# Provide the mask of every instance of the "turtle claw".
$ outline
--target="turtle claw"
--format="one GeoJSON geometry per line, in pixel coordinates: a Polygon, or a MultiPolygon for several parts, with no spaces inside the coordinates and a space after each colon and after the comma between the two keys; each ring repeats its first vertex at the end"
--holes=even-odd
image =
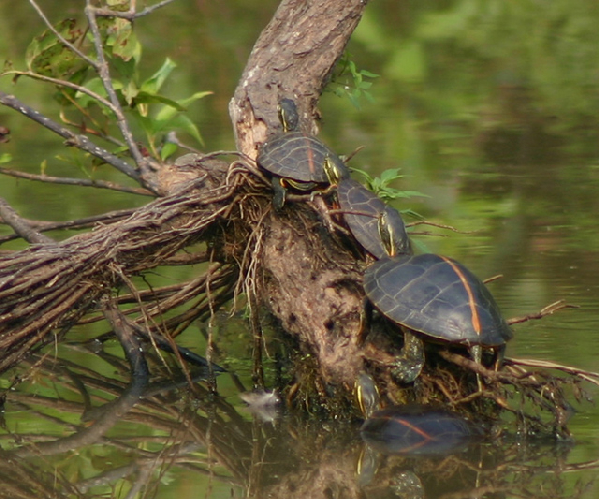
{"type": "Polygon", "coordinates": [[[391,371],[391,374],[395,382],[402,384],[406,384],[413,383],[417,379],[421,372],[423,367],[423,363],[416,363],[411,359],[397,358],[391,371]]]}
{"type": "Polygon", "coordinates": [[[285,203],[286,197],[286,190],[281,184],[279,178],[274,177],[270,180],[274,191],[273,202],[274,207],[278,211],[282,209],[285,203]]]}
{"type": "Polygon", "coordinates": [[[420,374],[424,365],[425,360],[424,353],[424,346],[422,340],[418,338],[406,328],[402,327],[404,335],[404,345],[400,353],[395,359],[391,373],[392,376],[396,382],[406,384],[414,382],[420,374]]]}

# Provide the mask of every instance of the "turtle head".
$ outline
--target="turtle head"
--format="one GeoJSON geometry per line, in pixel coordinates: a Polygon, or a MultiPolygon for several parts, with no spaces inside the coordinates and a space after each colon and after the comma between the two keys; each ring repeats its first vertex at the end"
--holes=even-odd
{"type": "Polygon", "coordinates": [[[331,156],[327,155],[324,160],[323,168],[328,180],[331,185],[337,185],[341,179],[344,175],[339,166],[339,165],[331,156]]]}
{"type": "Polygon", "coordinates": [[[355,384],[355,393],[357,402],[360,409],[365,418],[369,417],[380,408],[380,397],[378,389],[372,377],[363,372],[359,374],[355,384]]]}
{"type": "Polygon", "coordinates": [[[296,105],[294,101],[290,99],[286,98],[282,98],[279,102],[277,107],[279,120],[285,132],[291,132],[296,130],[298,126],[299,121],[299,117],[296,105]]]}
{"type": "Polygon", "coordinates": [[[400,254],[411,254],[411,247],[409,239],[405,229],[405,226],[400,214],[394,208],[387,206],[378,219],[378,227],[379,233],[383,247],[390,257],[393,257],[400,254]]]}

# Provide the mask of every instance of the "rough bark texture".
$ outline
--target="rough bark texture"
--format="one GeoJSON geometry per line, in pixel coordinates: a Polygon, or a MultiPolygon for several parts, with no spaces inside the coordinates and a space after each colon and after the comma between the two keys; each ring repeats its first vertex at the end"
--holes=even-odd
{"type": "MultiPolygon", "coordinates": [[[[113,288],[122,286],[134,295],[132,302],[140,304],[144,312],[138,322],[149,328],[167,335],[174,333],[162,319],[162,314],[169,308],[178,306],[207,289],[206,279],[202,278],[193,284],[156,293],[136,292],[130,278],[147,270],[164,264],[180,250],[198,241],[208,227],[228,214],[236,186],[242,183],[243,173],[230,183],[225,182],[226,164],[209,161],[195,164],[196,177],[201,177],[181,191],[155,201],[137,210],[129,217],[111,224],[101,225],[91,232],[72,237],[61,242],[38,245],[0,257],[0,352],[0,372],[14,365],[33,349],[49,342],[81,320],[82,316],[96,308],[96,300],[113,288]]],[[[183,323],[193,319],[181,317],[183,323]]]]}
{"type": "Polygon", "coordinates": [[[342,53],[360,19],[367,2],[362,0],[338,0],[322,2],[307,0],[283,0],[270,23],[264,30],[254,46],[230,107],[230,112],[235,130],[237,149],[254,159],[258,148],[268,133],[279,128],[276,110],[278,101],[282,96],[296,100],[302,121],[300,125],[306,132],[317,133],[315,119],[318,115],[316,108],[320,95],[335,64],[342,53]]]}
{"type": "Polygon", "coordinates": [[[287,211],[289,218],[272,214],[270,218],[270,235],[265,238],[262,261],[264,272],[263,295],[268,306],[278,319],[285,330],[293,334],[303,342],[309,352],[314,354],[325,382],[331,384],[342,383],[350,391],[358,373],[363,368],[361,354],[356,342],[363,302],[363,293],[361,283],[362,269],[352,254],[341,248],[338,241],[327,233],[321,219],[308,207],[291,206],[287,211]]]}
{"type": "MultiPolygon", "coordinates": [[[[218,178],[210,179],[209,159],[196,164],[163,165],[157,173],[160,190],[166,196],[134,212],[129,219],[98,227],[94,231],[58,243],[48,242],[21,252],[11,253],[0,259],[0,348],[6,353],[0,360],[0,371],[14,365],[30,350],[65,332],[88,312],[93,311],[97,298],[121,286],[131,291],[130,303],[138,303],[138,321],[165,334],[175,334],[212,306],[207,275],[206,279],[156,293],[136,290],[129,278],[175,258],[176,252],[200,240],[208,240],[211,251],[204,259],[240,269],[245,281],[238,281],[235,291],[247,291],[260,298],[276,316],[285,330],[298,338],[304,352],[312,353],[326,382],[350,387],[362,362],[355,340],[362,301],[359,266],[324,225],[327,210],[322,200],[286,206],[281,213],[273,211],[267,183],[252,161],[222,169],[218,178]],[[151,318],[193,299],[192,289],[204,297],[200,307],[181,313],[170,328],[151,318]],[[160,300],[160,306],[143,305],[144,301],[160,300]]],[[[254,47],[230,107],[239,151],[251,160],[267,135],[278,130],[276,106],[282,96],[294,98],[301,112],[301,129],[316,133],[315,106],[328,77],[359,20],[366,2],[360,0],[319,2],[303,0],[284,0],[254,47]]],[[[228,281],[223,281],[221,298],[231,295],[230,272],[228,281]]]]}
{"type": "MultiPolygon", "coordinates": [[[[269,229],[265,232],[261,262],[263,273],[263,285],[260,291],[266,305],[279,320],[283,328],[300,340],[308,352],[314,354],[325,384],[339,384],[349,391],[362,367],[361,355],[356,343],[363,298],[360,282],[361,273],[355,260],[348,257],[329,234],[315,204],[299,205],[286,205],[282,214],[271,211],[268,220],[269,229]]],[[[364,10],[366,2],[358,0],[346,1],[314,2],[303,0],[284,0],[254,46],[230,107],[238,150],[255,159],[259,147],[268,135],[281,129],[277,119],[277,102],[284,96],[296,101],[300,115],[300,128],[309,133],[317,133],[316,116],[318,99],[336,62],[341,55],[364,10]]]]}

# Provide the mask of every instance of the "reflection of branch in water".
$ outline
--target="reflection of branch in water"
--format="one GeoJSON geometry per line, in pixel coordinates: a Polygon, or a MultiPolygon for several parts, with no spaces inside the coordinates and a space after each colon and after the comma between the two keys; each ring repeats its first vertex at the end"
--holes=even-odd
{"type": "MultiPolygon", "coordinates": [[[[360,474],[356,466],[363,447],[355,428],[339,421],[321,424],[289,418],[278,421],[276,426],[248,422],[225,400],[212,394],[199,382],[190,387],[183,377],[178,381],[150,382],[141,396],[127,389],[113,402],[93,410],[95,428],[74,428],[70,423],[55,419],[61,426],[60,434],[69,431],[70,435],[61,439],[39,434],[35,443],[23,444],[14,439],[15,451],[5,454],[0,463],[0,482],[7,482],[7,475],[19,477],[19,489],[11,489],[11,497],[49,497],[48,491],[55,491],[54,496],[97,497],[98,488],[124,486],[129,490],[152,490],[159,486],[161,476],[169,470],[203,475],[208,479],[238,487],[257,496],[294,498],[321,497],[328,491],[336,490],[348,497],[391,494],[393,490],[420,483],[424,490],[435,491],[448,497],[458,493],[461,497],[483,491],[516,495],[525,493],[529,485],[546,480],[547,471],[577,469],[581,466],[565,464],[571,446],[528,442],[525,451],[520,443],[496,442],[492,445],[474,444],[465,452],[452,456],[419,457],[378,455],[370,467],[362,466],[360,474]],[[109,454],[116,468],[88,470],[80,474],[86,478],[72,485],[67,484],[68,461],[63,458],[75,450],[81,456],[94,455],[94,444],[101,444],[103,455],[109,454]],[[49,485],[47,468],[56,474],[56,481],[49,485]],[[129,404],[130,410],[115,419],[114,414],[123,412],[129,404]],[[186,390],[176,390],[183,382],[186,390]],[[49,458],[58,453],[56,461],[49,458]],[[139,426],[132,432],[132,424],[139,426]]],[[[26,398],[20,393],[8,393],[8,404],[14,406],[13,400],[19,400],[22,410],[31,410],[35,403],[39,413],[83,413],[85,405],[56,397],[26,398]]],[[[69,374],[47,360],[38,364],[39,374],[58,388],[57,393],[76,393],[72,379],[78,372],[76,363],[68,363],[69,374]]],[[[97,383],[89,389],[96,393],[102,386],[109,387],[106,399],[119,388],[120,381],[96,373],[97,383]]],[[[121,365],[123,376],[128,374],[127,362],[112,355],[112,365],[121,365]]],[[[93,378],[89,367],[80,367],[86,378],[93,378]]],[[[598,463],[584,463],[585,469],[598,469],[598,463]]],[[[553,490],[563,490],[560,474],[553,490]]],[[[573,497],[555,493],[554,498],[573,497]]]]}
{"type": "MultiPolygon", "coordinates": [[[[599,463],[567,466],[568,446],[527,444],[527,453],[516,443],[474,444],[459,455],[426,457],[377,455],[368,466],[356,467],[363,445],[355,429],[339,421],[319,424],[287,418],[273,425],[248,422],[227,402],[196,381],[204,381],[208,374],[202,369],[191,386],[184,376],[177,380],[167,378],[148,383],[147,370],[128,319],[108,302],[103,305],[129,356],[129,361],[105,352],[99,355],[118,375],[112,379],[86,366],[85,353],[79,363],[39,357],[30,379],[40,378],[56,387],[55,395],[31,395],[12,391],[7,394],[9,406],[43,418],[68,436],[57,439],[49,435],[13,435],[13,449],[0,464],[0,482],[10,481],[6,475],[24,477],[9,497],[40,497],[39,489],[52,490],[57,498],[62,494],[92,494],[97,488],[114,487],[122,481],[129,491],[152,490],[160,485],[162,477],[167,470],[187,471],[238,487],[253,495],[291,498],[323,496],[327,490],[336,490],[348,497],[384,493],[419,484],[426,490],[436,490],[443,481],[442,493],[474,494],[481,491],[517,494],[525,491],[531,481],[545,479],[546,472],[557,468],[561,470],[599,468],[599,463]],[[68,484],[65,456],[74,451],[83,456],[93,453],[97,444],[120,466],[110,469],[88,470],[81,474],[87,478],[74,485],[68,484]],[[82,420],[94,422],[88,427],[77,427],[66,414],[82,414],[82,420]],[[47,485],[47,466],[57,478],[52,486],[47,485]],[[527,483],[516,480],[522,471],[527,471],[527,483]],[[89,403],[99,401],[104,405],[90,410],[89,403]],[[124,382],[131,372],[131,365],[135,374],[128,385],[124,382]],[[486,469],[483,463],[494,462],[493,468],[486,469]],[[139,428],[131,432],[132,423],[139,428]]],[[[516,376],[518,372],[505,370],[494,375],[516,376]]],[[[161,363],[151,350],[147,355],[149,361],[161,363]]],[[[464,356],[454,354],[457,360],[469,362],[464,356]]],[[[533,384],[543,381],[539,378],[527,380],[533,384]]],[[[553,490],[562,490],[558,482],[553,490]]]]}
{"type": "Polygon", "coordinates": [[[96,442],[128,412],[137,403],[147,387],[149,374],[148,367],[141,347],[127,319],[106,296],[102,301],[105,316],[113,328],[123,347],[126,356],[131,368],[131,382],[124,392],[116,399],[93,411],[96,418],[91,426],[81,429],[68,437],[51,442],[38,442],[29,448],[25,447],[14,452],[17,456],[38,455],[49,455],[61,453],[96,442]]]}

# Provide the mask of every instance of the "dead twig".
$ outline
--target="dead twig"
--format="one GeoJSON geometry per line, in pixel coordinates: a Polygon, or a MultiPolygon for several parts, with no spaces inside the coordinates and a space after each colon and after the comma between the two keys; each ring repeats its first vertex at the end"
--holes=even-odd
{"type": "Polygon", "coordinates": [[[579,377],[583,380],[599,386],[599,373],[585,370],[576,367],[559,364],[554,362],[535,359],[511,358],[505,358],[504,361],[506,365],[530,367],[556,370],[568,373],[574,376],[579,377]]]}
{"type": "MultiPolygon", "coordinates": [[[[463,231],[456,228],[450,225],[444,224],[423,220],[420,221],[416,221],[406,224],[406,227],[414,227],[420,225],[427,225],[443,229],[449,230],[455,233],[464,234],[473,234],[477,231],[463,231]]],[[[417,233],[420,235],[426,234],[430,235],[430,233],[417,233]]]]}
{"type": "Polygon", "coordinates": [[[38,232],[24,219],[18,215],[14,209],[2,198],[0,198],[0,217],[2,220],[13,228],[16,234],[32,244],[43,244],[54,243],[53,239],[38,232]]]}
{"type": "MultiPolygon", "coordinates": [[[[53,230],[70,229],[80,229],[87,228],[99,223],[105,223],[116,222],[132,215],[136,209],[125,209],[123,210],[117,210],[99,215],[71,221],[58,222],[42,221],[27,221],[29,225],[37,231],[41,232],[45,232],[53,230]]],[[[6,242],[16,239],[21,236],[14,234],[0,237],[0,245],[6,242]]]]}
{"type": "Polygon", "coordinates": [[[540,311],[536,313],[532,313],[525,316],[518,317],[507,320],[507,323],[511,325],[514,324],[523,323],[532,320],[537,320],[541,319],[546,316],[551,315],[556,312],[561,310],[570,309],[575,309],[580,307],[576,305],[567,304],[564,300],[559,300],[545,307],[540,311]]]}
{"type": "Polygon", "coordinates": [[[110,181],[89,179],[62,177],[56,177],[44,175],[37,175],[6,168],[0,168],[0,174],[18,178],[24,178],[29,180],[55,184],[72,185],[84,187],[91,187],[135,194],[154,197],[156,195],[149,190],[142,188],[138,188],[119,185],[110,181]]]}

